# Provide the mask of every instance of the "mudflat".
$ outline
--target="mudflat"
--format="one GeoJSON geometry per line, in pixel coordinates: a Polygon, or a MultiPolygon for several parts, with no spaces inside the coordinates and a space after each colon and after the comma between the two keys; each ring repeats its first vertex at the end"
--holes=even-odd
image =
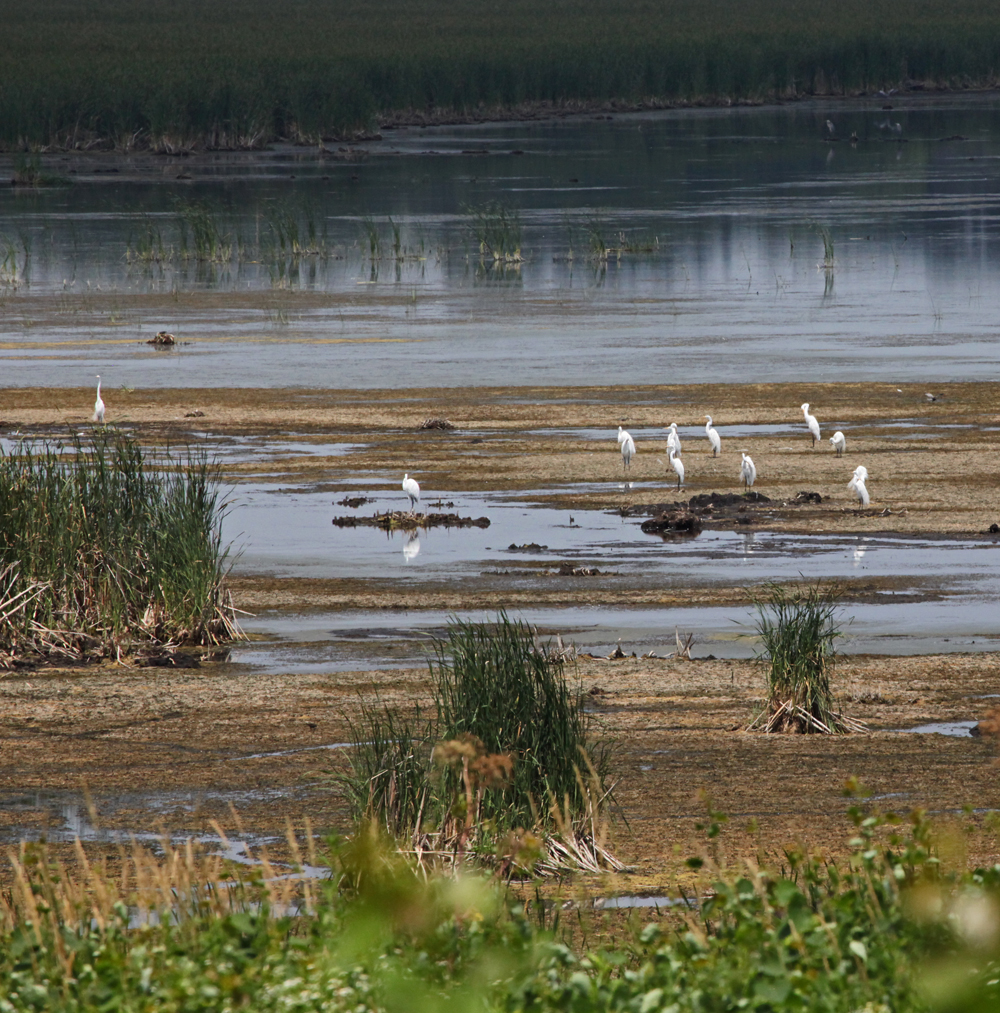
{"type": "MultiPolygon", "coordinates": [[[[356,391],[235,389],[104,391],[108,422],[129,427],[145,443],[177,447],[203,434],[347,445],[351,452],[241,460],[225,464],[226,481],[309,484],[330,493],[357,492],[359,474],[375,488],[397,489],[404,471],[417,475],[428,493],[507,490],[568,511],[628,511],[710,492],[739,492],[740,450],[753,455],[764,500],[747,505],[748,518],[707,518],[705,524],[800,533],[869,533],[997,540],[987,529],[1000,520],[1000,384],[985,382],[935,386],[881,384],[528,387],[356,391]],[[679,491],[666,459],[664,428],[672,421],[684,431],[685,487],[679,491]],[[858,463],[868,467],[871,506],[860,511],[846,484],[858,463]],[[635,432],[638,452],[626,477],[614,435],[620,424],[635,432]],[[807,401],[820,421],[824,438],[814,447],[798,407],[807,401]],[[710,413],[724,441],[715,458],[701,429],[710,413]],[[838,459],[827,439],[838,428],[847,438],[847,453],[838,459]],[[421,429],[432,418],[449,420],[455,429],[421,429]],[[820,502],[797,502],[801,491],[820,493],[820,502]]],[[[850,714],[872,727],[871,735],[769,736],[744,732],[763,689],[762,672],[751,662],[581,658],[567,671],[580,681],[598,731],[617,741],[615,849],[635,869],[621,889],[631,892],[664,886],[700,844],[705,791],[715,808],[731,814],[720,841],[728,854],[780,853],[790,843],[842,852],[849,836],[842,786],[853,775],[875,792],[876,804],[901,811],[923,806],[938,814],[972,859],[994,861],[1000,852],[991,830],[1000,799],[991,739],[899,731],[932,722],[977,721],[1000,692],[1000,657],[987,654],[901,658],[851,656],[838,662],[834,692],[850,714]]],[[[319,674],[264,674],[208,660],[189,670],[122,666],[17,671],[0,677],[0,834],[14,842],[22,831],[63,831],[78,825],[86,792],[101,827],[133,832],[208,832],[210,821],[279,839],[288,820],[324,831],[349,827],[335,776],[345,770],[349,723],[362,696],[410,706],[430,701],[427,671],[415,669],[319,674]]],[[[741,583],[677,589],[563,582],[549,591],[486,580],[472,587],[351,579],[285,579],[245,572],[231,579],[237,606],[247,609],[510,607],[528,603],[655,604],[745,601],[741,583]]],[[[7,392],[0,435],[60,438],[89,425],[93,390],[33,388],[7,392]]],[[[894,585],[887,575],[845,586],[856,599],[894,585]]],[[[114,859],[115,846],[95,832],[92,847],[114,859]]]]}

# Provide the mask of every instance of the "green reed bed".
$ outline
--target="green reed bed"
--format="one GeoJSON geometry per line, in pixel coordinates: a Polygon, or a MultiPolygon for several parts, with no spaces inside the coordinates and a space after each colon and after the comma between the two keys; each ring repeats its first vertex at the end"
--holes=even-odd
{"type": "Polygon", "coordinates": [[[21,446],[0,455],[0,667],[39,657],[89,658],[118,656],[145,648],[168,650],[183,644],[209,645],[233,638],[239,632],[224,587],[226,550],[222,543],[219,471],[204,458],[192,455],[182,462],[149,457],[128,435],[111,430],[97,430],[86,444],[79,437],[71,448],[21,446]]]}
{"type": "Polygon", "coordinates": [[[611,11],[596,0],[567,0],[545,5],[518,0],[499,6],[460,0],[382,0],[375,6],[355,0],[316,4],[295,0],[280,5],[244,0],[235,5],[212,0],[134,6],[118,0],[95,0],[83,7],[68,0],[40,0],[32,5],[0,3],[0,144],[9,148],[40,145],[146,147],[170,152],[193,145],[255,148],[277,137],[308,141],[366,131],[399,113],[439,111],[478,116],[523,104],[748,100],[875,90],[915,82],[933,87],[992,86],[1000,68],[1000,9],[988,0],[916,0],[903,6],[891,0],[703,0],[624,0],[611,11]]]}

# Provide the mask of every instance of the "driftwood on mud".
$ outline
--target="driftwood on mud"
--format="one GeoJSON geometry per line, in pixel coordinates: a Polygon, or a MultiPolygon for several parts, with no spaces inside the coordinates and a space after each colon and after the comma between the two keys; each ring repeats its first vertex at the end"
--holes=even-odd
{"type": "Polygon", "coordinates": [[[453,513],[440,513],[416,514],[404,511],[388,511],[383,513],[376,513],[370,517],[343,516],[332,518],[333,525],[341,528],[366,527],[375,527],[386,531],[425,529],[437,527],[452,528],[489,528],[490,520],[486,517],[475,518],[463,517],[453,513]]]}

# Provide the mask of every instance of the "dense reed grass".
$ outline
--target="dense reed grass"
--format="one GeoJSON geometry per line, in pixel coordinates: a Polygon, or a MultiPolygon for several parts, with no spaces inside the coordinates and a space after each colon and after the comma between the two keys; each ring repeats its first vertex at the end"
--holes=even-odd
{"type": "Polygon", "coordinates": [[[150,459],[133,439],[117,430],[96,430],[86,444],[79,437],[71,448],[21,445],[9,452],[0,451],[0,665],[9,665],[28,657],[114,657],[147,646],[168,650],[181,644],[209,645],[232,637],[238,632],[223,588],[226,551],[221,542],[221,513],[218,470],[203,457],[190,456],[178,466],[168,459],[150,459]]]}
{"type": "Polygon", "coordinates": [[[296,0],[277,6],[257,0],[228,4],[190,0],[136,7],[117,0],[95,0],[84,7],[66,0],[40,0],[32,5],[0,3],[0,144],[9,148],[41,145],[151,147],[168,152],[197,143],[217,147],[255,147],[277,137],[306,140],[365,131],[399,113],[485,115],[527,104],[747,100],[874,90],[911,83],[957,87],[993,85],[1000,65],[1000,11],[988,0],[919,0],[903,5],[887,0],[844,0],[834,5],[817,0],[658,0],[623,0],[612,14],[596,0],[563,0],[545,5],[516,0],[498,7],[461,0],[381,0],[377,7],[354,0],[317,5],[296,0]]]}
{"type": "Polygon", "coordinates": [[[608,745],[593,738],[580,693],[567,679],[564,663],[538,646],[531,628],[502,614],[492,624],[453,622],[446,640],[439,642],[430,665],[436,707],[433,716],[410,718],[389,707],[366,704],[352,730],[351,773],[343,781],[355,819],[370,819],[402,840],[434,833],[436,847],[477,848],[492,855],[509,832],[526,828],[557,829],[564,839],[572,835],[574,823],[587,822],[589,837],[597,837],[609,764],[608,745]]]}
{"type": "Polygon", "coordinates": [[[834,619],[839,606],[840,591],[837,585],[791,588],[775,583],[766,583],[752,592],[751,597],[757,612],[756,627],[761,643],[760,657],[765,667],[766,689],[764,713],[754,724],[763,720],[767,731],[843,731],[856,724],[835,711],[830,679],[835,651],[834,644],[841,632],[834,619]]]}

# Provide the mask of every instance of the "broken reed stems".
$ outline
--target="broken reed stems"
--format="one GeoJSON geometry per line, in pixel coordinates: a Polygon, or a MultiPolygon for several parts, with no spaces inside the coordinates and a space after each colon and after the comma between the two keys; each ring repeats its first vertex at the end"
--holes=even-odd
{"type": "Polygon", "coordinates": [[[30,656],[111,657],[146,645],[168,650],[182,644],[212,645],[241,635],[224,584],[227,550],[222,546],[219,470],[204,457],[190,453],[185,461],[146,459],[140,446],[127,435],[110,428],[95,430],[88,445],[78,436],[70,449],[48,445],[34,449],[22,443],[12,452],[0,452],[0,667],[30,656]]]}

